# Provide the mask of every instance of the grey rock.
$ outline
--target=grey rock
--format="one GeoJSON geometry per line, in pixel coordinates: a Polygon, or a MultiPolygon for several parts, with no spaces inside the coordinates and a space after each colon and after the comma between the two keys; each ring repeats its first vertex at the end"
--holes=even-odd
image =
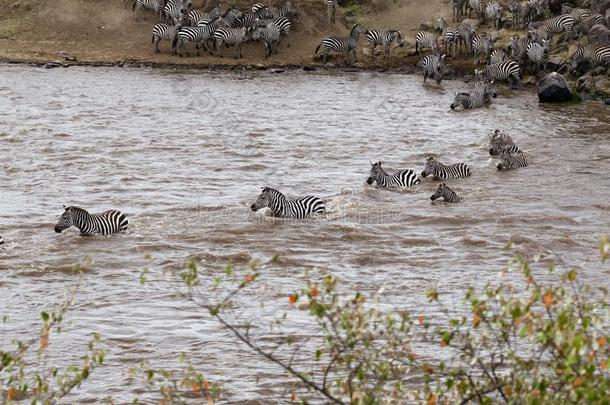
{"type": "Polygon", "coordinates": [[[541,102],[546,103],[565,102],[570,100],[572,96],[571,90],[565,78],[561,74],[554,72],[548,74],[538,82],[537,89],[539,100],[541,102]]]}

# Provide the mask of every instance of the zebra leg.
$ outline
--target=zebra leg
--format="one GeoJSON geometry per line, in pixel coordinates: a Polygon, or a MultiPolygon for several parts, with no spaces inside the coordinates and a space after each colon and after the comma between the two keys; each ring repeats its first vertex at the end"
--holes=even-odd
{"type": "Polygon", "coordinates": [[[424,72],[424,83],[425,83],[428,77],[428,72],[426,69],[424,72]]]}
{"type": "Polygon", "coordinates": [[[327,51],[325,49],[323,52],[323,63],[325,64],[327,63],[328,55],[327,51]]]}
{"type": "Polygon", "coordinates": [[[155,48],[154,52],[156,53],[160,53],[159,45],[160,39],[160,37],[154,37],[153,39],[155,48]]]}

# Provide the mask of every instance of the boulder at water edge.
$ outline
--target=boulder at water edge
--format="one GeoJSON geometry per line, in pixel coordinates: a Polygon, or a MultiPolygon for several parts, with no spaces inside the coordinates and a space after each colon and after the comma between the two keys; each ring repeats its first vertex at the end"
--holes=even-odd
{"type": "Polygon", "coordinates": [[[560,74],[556,72],[548,74],[538,82],[537,89],[539,101],[544,103],[565,102],[570,100],[572,96],[570,88],[565,78],[560,74]]]}

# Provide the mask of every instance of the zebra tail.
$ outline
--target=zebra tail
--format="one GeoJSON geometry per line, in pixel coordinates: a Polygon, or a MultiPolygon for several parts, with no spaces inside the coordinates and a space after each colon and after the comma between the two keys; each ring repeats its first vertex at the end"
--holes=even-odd
{"type": "Polygon", "coordinates": [[[153,32],[151,44],[152,42],[154,45],[155,39],[155,35],[153,32]]]}
{"type": "Polygon", "coordinates": [[[177,44],[178,40],[178,33],[176,33],[173,38],[172,41],[172,50],[175,51],[176,49],[177,44]]]}
{"type": "Polygon", "coordinates": [[[136,3],[137,5],[137,0],[134,0],[132,7],[132,11],[135,11],[136,3]]]}

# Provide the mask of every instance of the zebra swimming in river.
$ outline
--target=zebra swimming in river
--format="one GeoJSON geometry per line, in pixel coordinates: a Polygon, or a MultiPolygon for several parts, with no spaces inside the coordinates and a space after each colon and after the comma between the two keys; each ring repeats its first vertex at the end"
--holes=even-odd
{"type": "Polygon", "coordinates": [[[56,233],[60,233],[64,230],[74,226],[78,228],[82,235],[87,235],[98,234],[107,235],[117,233],[126,230],[128,225],[128,220],[124,214],[116,210],[111,210],[96,214],[91,214],[84,209],[73,206],[65,207],[64,211],[54,228],[56,233]]]}
{"type": "Polygon", "coordinates": [[[421,181],[418,177],[415,171],[409,169],[401,170],[391,175],[385,172],[382,168],[382,162],[380,161],[375,163],[371,163],[372,167],[371,168],[370,174],[366,182],[370,185],[375,181],[379,187],[385,187],[389,188],[394,187],[410,187],[420,183],[421,181]]]}
{"type": "Polygon", "coordinates": [[[470,109],[482,107],[491,103],[492,99],[497,97],[497,95],[493,81],[488,82],[483,80],[482,82],[476,82],[473,90],[469,92],[464,92],[456,93],[453,101],[450,106],[451,110],[455,110],[461,106],[464,109],[470,109]]]}
{"type": "Polygon", "coordinates": [[[325,212],[325,207],[324,203],[319,197],[309,196],[294,199],[286,196],[277,190],[267,187],[263,187],[261,193],[255,202],[250,207],[252,211],[256,211],[266,207],[270,208],[274,216],[278,217],[298,219],[302,219],[312,214],[320,214],[325,212]]]}
{"type": "Polygon", "coordinates": [[[433,201],[437,200],[439,198],[443,198],[445,202],[453,203],[457,203],[462,200],[457,194],[457,193],[444,183],[440,183],[435,193],[429,198],[433,201]]]}
{"type": "Polygon", "coordinates": [[[422,177],[432,176],[436,180],[457,179],[469,177],[472,174],[470,169],[465,163],[459,163],[448,165],[441,164],[435,157],[428,157],[425,168],[421,173],[422,177]]]}
{"type": "Polygon", "coordinates": [[[511,154],[522,153],[516,145],[515,145],[511,136],[497,129],[489,137],[489,154],[492,156],[500,156],[504,150],[508,150],[511,154]]]}
{"type": "Polygon", "coordinates": [[[502,150],[500,155],[501,161],[497,166],[497,170],[504,171],[512,169],[526,167],[528,163],[526,154],[520,151],[514,154],[507,148],[507,149],[502,150]]]}

